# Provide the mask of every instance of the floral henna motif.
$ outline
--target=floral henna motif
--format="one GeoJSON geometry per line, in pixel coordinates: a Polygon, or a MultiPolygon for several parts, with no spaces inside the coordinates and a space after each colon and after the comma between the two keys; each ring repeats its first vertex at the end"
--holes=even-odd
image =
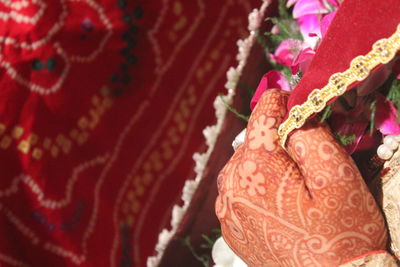
{"type": "Polygon", "coordinates": [[[257,193],[262,194],[260,195],[265,195],[266,192],[265,187],[265,178],[263,174],[259,172],[256,172],[257,167],[255,162],[248,160],[243,163],[243,164],[239,166],[239,179],[240,179],[239,183],[242,188],[246,188],[249,195],[253,196],[257,193]]]}
{"type": "Polygon", "coordinates": [[[277,136],[275,131],[270,130],[276,125],[276,119],[271,117],[268,118],[264,115],[262,115],[256,119],[251,127],[252,131],[251,129],[249,136],[249,147],[252,149],[257,149],[262,146],[268,151],[272,151],[275,150],[276,146],[275,140],[277,140],[277,136]]]}
{"type": "Polygon", "coordinates": [[[293,134],[288,143],[288,153],[277,145],[276,126],[280,124],[284,117],[287,96],[282,91],[268,90],[261,98],[253,112],[249,122],[249,129],[245,140],[221,172],[218,181],[219,195],[216,202],[216,210],[225,240],[238,255],[251,266],[337,266],[341,263],[369,251],[385,249],[387,238],[386,228],[381,214],[372,196],[364,183],[358,170],[344,149],[336,142],[326,126],[318,124],[311,124],[293,134]],[[266,134],[260,134],[261,130],[255,128],[260,126],[266,134]],[[270,145],[252,145],[253,143],[270,145]]]}

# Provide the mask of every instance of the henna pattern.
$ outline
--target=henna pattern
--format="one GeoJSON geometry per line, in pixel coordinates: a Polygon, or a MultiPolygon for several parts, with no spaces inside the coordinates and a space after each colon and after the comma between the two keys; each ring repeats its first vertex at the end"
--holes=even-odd
{"type": "Polygon", "coordinates": [[[288,142],[288,152],[284,151],[278,143],[277,129],[283,120],[286,113],[287,94],[277,90],[268,90],[261,98],[250,118],[245,142],[240,146],[220,173],[218,180],[219,195],[216,202],[216,212],[220,221],[224,238],[234,251],[250,266],[337,266],[344,261],[373,250],[385,249],[387,238],[386,228],[381,214],[372,196],[368,190],[357,168],[348,154],[334,139],[326,125],[311,123],[294,133],[288,142]]]}

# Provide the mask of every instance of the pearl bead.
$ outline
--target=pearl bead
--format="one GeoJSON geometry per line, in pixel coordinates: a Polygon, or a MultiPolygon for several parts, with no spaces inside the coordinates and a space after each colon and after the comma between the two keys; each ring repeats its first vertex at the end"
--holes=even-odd
{"type": "Polygon", "coordinates": [[[390,159],[393,155],[393,151],[385,145],[383,144],[378,147],[377,153],[380,158],[384,160],[386,160],[390,159]]]}
{"type": "Polygon", "coordinates": [[[400,135],[393,135],[393,137],[396,141],[396,142],[400,143],[400,135]]]}
{"type": "Polygon", "coordinates": [[[244,143],[245,138],[246,134],[246,129],[245,129],[241,131],[235,138],[232,144],[232,146],[236,152],[236,150],[242,143],[244,143]]]}
{"type": "Polygon", "coordinates": [[[216,241],[213,246],[212,251],[212,258],[214,262],[215,262],[217,266],[232,266],[235,258],[235,254],[234,253],[230,248],[222,237],[221,237],[216,240],[216,241]]]}
{"type": "Polygon", "coordinates": [[[383,142],[386,146],[392,150],[396,150],[399,144],[395,138],[395,136],[389,135],[384,137],[383,142]]]}

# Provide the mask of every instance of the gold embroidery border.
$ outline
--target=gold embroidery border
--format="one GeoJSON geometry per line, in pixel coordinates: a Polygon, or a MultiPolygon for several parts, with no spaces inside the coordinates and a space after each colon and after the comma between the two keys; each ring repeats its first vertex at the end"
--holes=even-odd
{"type": "Polygon", "coordinates": [[[22,137],[27,130],[19,125],[7,126],[3,123],[0,122],[0,150],[6,150],[12,147],[14,141],[18,151],[26,155],[30,155],[34,160],[40,160],[47,151],[53,158],[57,158],[61,151],[65,154],[70,153],[72,146],[76,144],[79,145],[83,145],[88,139],[92,130],[99,124],[105,112],[109,110],[113,104],[113,100],[108,86],[103,86],[100,90],[100,92],[93,95],[91,99],[91,106],[76,122],[76,126],[62,133],[57,133],[54,137],[44,136],[46,135],[40,136],[35,132],[31,132],[22,137]]]}
{"type": "Polygon", "coordinates": [[[362,81],[367,78],[371,70],[381,64],[386,64],[394,58],[398,50],[400,50],[400,24],[399,24],[395,33],[388,38],[380,39],[374,43],[370,52],[363,56],[357,56],[351,61],[350,66],[346,71],[336,73],[330,76],[328,84],[321,89],[315,89],[309,94],[308,98],[303,104],[293,106],[290,111],[288,118],[279,126],[278,133],[280,145],[285,148],[285,144],[289,133],[303,126],[307,119],[313,114],[322,111],[330,100],[345,93],[348,87],[353,83],[357,81],[362,81]]]}

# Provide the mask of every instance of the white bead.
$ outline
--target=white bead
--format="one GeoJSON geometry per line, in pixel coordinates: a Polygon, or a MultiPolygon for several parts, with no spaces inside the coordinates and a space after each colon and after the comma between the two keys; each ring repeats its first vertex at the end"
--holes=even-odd
{"type": "Polygon", "coordinates": [[[397,149],[399,144],[395,138],[395,136],[389,135],[384,137],[383,142],[386,146],[392,150],[396,150],[397,149]]]}
{"type": "Polygon", "coordinates": [[[232,146],[235,151],[236,151],[237,148],[244,142],[246,134],[246,129],[243,129],[235,138],[233,142],[232,141],[232,146]]]}
{"type": "Polygon", "coordinates": [[[393,137],[396,141],[400,143],[400,135],[393,135],[393,137]]]}
{"type": "Polygon", "coordinates": [[[377,153],[380,158],[384,160],[386,160],[390,159],[393,155],[393,151],[385,145],[383,144],[378,147],[377,153]]]}
{"type": "Polygon", "coordinates": [[[248,266],[241,258],[236,255],[234,256],[234,260],[232,266],[233,267],[248,267],[248,266]]]}
{"type": "Polygon", "coordinates": [[[234,261],[235,255],[234,253],[226,243],[222,237],[221,237],[216,240],[216,241],[213,246],[212,251],[212,258],[216,265],[221,266],[232,266],[234,261]]]}

